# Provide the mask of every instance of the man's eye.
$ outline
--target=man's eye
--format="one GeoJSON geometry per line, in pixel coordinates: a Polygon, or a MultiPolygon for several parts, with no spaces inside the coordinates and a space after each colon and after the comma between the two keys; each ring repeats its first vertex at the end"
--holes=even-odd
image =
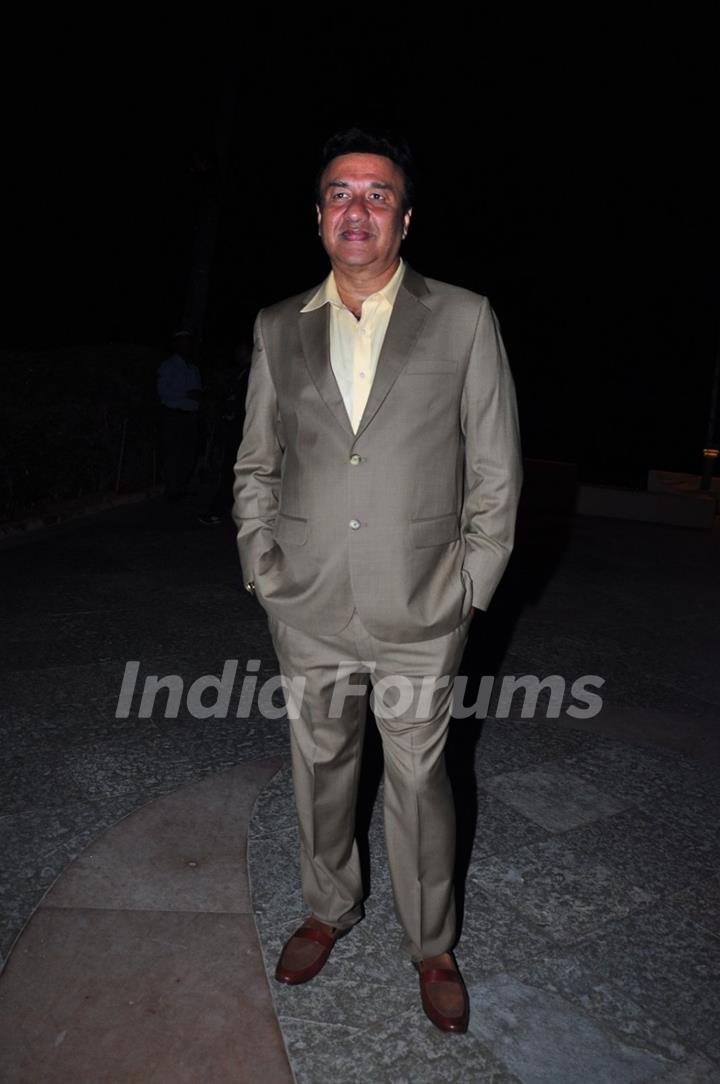
{"type": "Polygon", "coordinates": [[[381,200],[385,198],[383,193],[379,192],[374,192],[369,194],[371,199],[376,199],[381,200]]]}

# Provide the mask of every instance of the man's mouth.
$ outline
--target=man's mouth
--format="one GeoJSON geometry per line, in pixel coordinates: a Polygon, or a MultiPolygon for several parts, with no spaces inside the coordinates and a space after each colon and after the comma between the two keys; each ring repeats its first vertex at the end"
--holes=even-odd
{"type": "Polygon", "coordinates": [[[368,231],[361,229],[347,229],[342,231],[341,235],[345,240],[354,241],[364,241],[369,239],[371,235],[368,231]]]}

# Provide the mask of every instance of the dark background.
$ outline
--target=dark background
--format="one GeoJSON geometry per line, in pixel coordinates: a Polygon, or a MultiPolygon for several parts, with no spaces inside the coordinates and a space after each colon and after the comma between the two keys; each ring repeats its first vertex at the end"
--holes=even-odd
{"type": "MultiPolygon", "coordinates": [[[[643,485],[647,467],[698,471],[705,438],[718,327],[716,116],[717,86],[711,27],[676,15],[673,23],[631,28],[612,13],[531,26],[518,14],[502,29],[484,12],[434,11],[432,18],[394,7],[331,15],[314,9],[292,19],[269,11],[266,22],[207,25],[195,18],[150,31],[141,18],[110,21],[67,20],[17,31],[6,43],[4,236],[10,282],[1,344],[15,366],[56,349],[67,365],[73,349],[112,343],[165,349],[181,317],[191,262],[193,228],[210,184],[221,208],[203,345],[203,372],[228,365],[236,345],[249,338],[257,308],[316,284],[327,271],[314,220],[312,181],[319,147],[333,129],[350,124],[391,124],[404,130],[416,154],[420,184],[405,256],[419,272],[488,294],[501,322],[518,388],[525,455],[577,462],[584,480],[643,485]],[[218,132],[232,105],[225,168],[218,157],[218,132]]],[[[26,406],[33,396],[32,379],[22,387],[26,406]]]]}

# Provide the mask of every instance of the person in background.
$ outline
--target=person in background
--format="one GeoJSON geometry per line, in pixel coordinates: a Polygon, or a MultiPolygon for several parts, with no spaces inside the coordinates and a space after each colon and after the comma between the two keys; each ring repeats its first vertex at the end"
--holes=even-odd
{"type": "Polygon", "coordinates": [[[189,332],[178,332],[174,337],[174,353],[159,366],[157,377],[157,391],[160,399],[162,415],[162,457],[166,499],[176,501],[187,495],[187,487],[195,465],[198,441],[198,419],[199,403],[202,393],[202,383],[198,367],[194,364],[195,344],[194,336],[189,332]]]}
{"type": "Polygon", "coordinates": [[[236,461],[238,448],[241,440],[245,415],[245,400],[247,392],[251,352],[250,346],[244,343],[238,346],[236,353],[236,366],[230,384],[229,390],[222,402],[216,432],[216,439],[220,452],[215,486],[206,511],[198,517],[199,522],[207,526],[219,525],[231,511],[233,500],[234,466],[236,461]]]}

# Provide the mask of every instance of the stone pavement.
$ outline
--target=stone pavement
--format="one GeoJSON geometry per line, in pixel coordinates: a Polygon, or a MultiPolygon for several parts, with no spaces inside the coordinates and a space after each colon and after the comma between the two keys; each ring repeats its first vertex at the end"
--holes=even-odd
{"type": "MultiPolygon", "coordinates": [[[[271,987],[296,1078],[302,1084],[361,1081],[556,1084],[631,1084],[661,1080],[671,1084],[720,1081],[720,879],[718,875],[720,784],[717,773],[676,754],[532,722],[487,721],[477,746],[477,834],[465,885],[464,922],[457,954],[471,997],[470,1034],[447,1038],[428,1025],[419,1006],[416,975],[400,951],[379,812],[373,818],[369,833],[372,887],[364,921],[336,947],[321,975],[306,987],[271,987]]],[[[260,795],[250,827],[250,876],[256,917],[269,972],[303,905],[298,887],[298,844],[288,770],[278,774],[260,795]]]]}
{"type": "MultiPolygon", "coordinates": [[[[718,814],[718,535],[650,525],[579,519],[572,523],[536,518],[524,525],[513,565],[489,618],[475,625],[467,659],[468,673],[564,675],[559,718],[539,715],[456,722],[449,751],[460,815],[459,883],[465,911],[458,957],[470,987],[474,1012],[469,1036],[441,1036],[422,1017],[410,966],[400,957],[383,858],[379,808],[370,816],[375,764],[370,749],[366,806],[371,889],[365,922],[338,945],[324,973],[310,986],[294,990],[271,986],[296,1079],[426,1081],[666,1081],[670,1084],[720,1080],[718,814]],[[586,674],[602,676],[603,711],[586,722],[568,715],[571,681],[586,674]]],[[[228,772],[243,770],[243,793],[263,792],[249,825],[252,905],[268,965],[299,913],[296,844],[286,767],[268,783],[268,773],[284,763],[287,746],[283,719],[234,718],[235,700],[248,658],[258,660],[260,684],[276,666],[262,615],[241,588],[231,529],[199,526],[190,506],[155,503],[121,509],[0,546],[4,615],[1,628],[3,781],[2,943],[5,953],[56,878],[67,869],[19,941],[0,985],[0,1022],[17,1049],[45,1049],[64,1030],[53,1025],[89,974],[94,997],[124,990],[109,944],[145,944],[154,909],[175,914],[173,935],[150,935],[150,944],[171,941],[170,955],[138,956],[163,1008],[155,1030],[126,1014],[109,1037],[101,1014],[74,1003],[72,1022],[88,1042],[67,1046],[74,1081],[284,1079],[285,1062],[242,1061],[227,1033],[247,1029],[231,951],[224,958],[211,920],[219,890],[230,943],[240,944],[258,1007],[268,992],[251,959],[256,950],[238,857],[249,810],[237,822],[238,851],[211,848],[228,812],[216,789],[228,772]],[[114,716],[126,661],[138,659],[140,676],[177,674],[188,685],[203,674],[220,674],[226,659],[240,660],[233,710],[228,719],[194,719],[184,699],[176,718],[165,718],[160,697],[148,718],[114,716]],[[206,830],[193,837],[194,872],[213,866],[205,889],[185,900],[177,870],[185,812],[157,839],[153,809],[169,801],[190,805],[206,830]],[[158,1050],[142,1067],[110,1062],[103,1076],[89,1049],[132,1050],[139,1033],[158,1050]],[[173,992],[179,949],[206,944],[183,974],[204,992],[194,1003],[173,992]],[[215,1026],[230,1061],[215,1065],[188,1055],[215,1026]],[[50,968],[42,965],[52,926],[67,949],[50,968]],[[90,857],[100,846],[107,868],[125,872],[93,881],[90,857]],[[153,862],[132,861],[149,843],[156,840],[153,862]],[[220,1007],[207,1004],[214,987],[228,992],[220,1007]],[[214,952],[219,967],[204,972],[200,962],[214,952]],[[169,1034],[189,1039],[162,1052],[169,1034]],[[176,925],[180,914],[196,915],[188,928],[176,925]]],[[[2,1066],[4,1081],[69,1079],[27,1074],[16,1056],[2,1066]]],[[[268,1058],[280,1039],[261,1010],[267,1033],[268,1058]]]]}

